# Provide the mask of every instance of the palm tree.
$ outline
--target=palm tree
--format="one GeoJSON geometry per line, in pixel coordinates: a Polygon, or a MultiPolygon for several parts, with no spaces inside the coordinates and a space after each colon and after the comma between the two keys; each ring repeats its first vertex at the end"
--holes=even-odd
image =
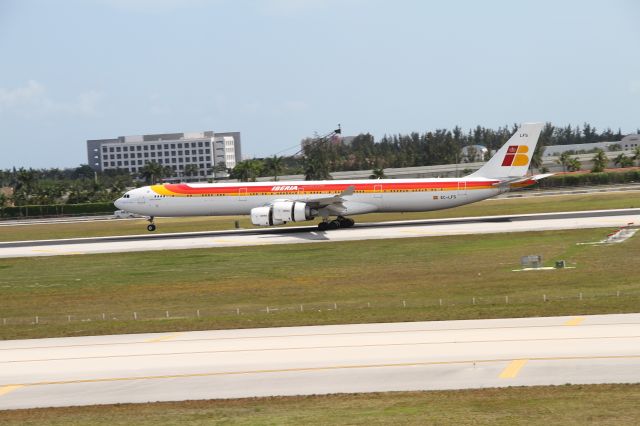
{"type": "Polygon", "coordinates": [[[166,168],[154,161],[146,163],[139,173],[142,178],[149,184],[154,184],[160,180],[165,176],[166,172],[166,168]]]}
{"type": "Polygon", "coordinates": [[[580,170],[581,166],[581,162],[579,161],[577,157],[573,157],[575,158],[570,158],[567,163],[567,166],[568,170],[573,172],[576,171],[580,170]]]}
{"type": "Polygon", "coordinates": [[[636,161],[637,161],[639,167],[640,165],[640,146],[636,146],[633,152],[633,156],[631,158],[636,161]]]}
{"type": "Polygon", "coordinates": [[[379,167],[372,169],[372,174],[370,175],[370,179],[382,179],[387,178],[387,177],[384,172],[384,169],[380,167],[379,167]]]}
{"type": "Polygon", "coordinates": [[[265,169],[273,174],[274,178],[274,181],[277,181],[279,176],[283,169],[283,157],[274,155],[273,157],[270,157],[265,160],[265,169]]]}
{"type": "Polygon", "coordinates": [[[199,174],[199,168],[197,164],[187,164],[186,166],[185,164],[184,173],[185,175],[190,177],[199,174]]]}
{"type": "Polygon", "coordinates": [[[625,153],[620,153],[614,160],[614,164],[618,165],[619,167],[624,168],[629,167],[633,165],[633,157],[629,157],[624,154],[625,153]]]}
{"type": "Polygon", "coordinates": [[[567,152],[563,152],[557,161],[558,164],[562,165],[563,169],[563,173],[567,171],[567,167],[571,159],[570,156],[571,155],[567,152]]]}
{"type": "Polygon", "coordinates": [[[602,149],[598,149],[595,154],[593,158],[593,165],[592,172],[597,173],[604,171],[607,165],[608,161],[608,159],[606,155],[602,149]]]}
{"type": "Polygon", "coordinates": [[[249,181],[256,181],[257,175],[258,177],[263,168],[263,163],[259,160],[246,160],[238,163],[236,165],[231,172],[230,177],[237,179],[244,182],[249,181]]]}

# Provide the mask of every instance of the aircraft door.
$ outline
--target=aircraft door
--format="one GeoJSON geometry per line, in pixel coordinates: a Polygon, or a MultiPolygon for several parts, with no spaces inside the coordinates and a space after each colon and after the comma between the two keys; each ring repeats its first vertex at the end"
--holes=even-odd
{"type": "Polygon", "coordinates": [[[462,181],[458,182],[458,195],[461,196],[466,196],[467,194],[467,182],[465,181],[462,181]]]}
{"type": "Polygon", "coordinates": [[[383,196],[383,190],[382,185],[374,185],[374,198],[376,198],[381,199],[383,196]]]}

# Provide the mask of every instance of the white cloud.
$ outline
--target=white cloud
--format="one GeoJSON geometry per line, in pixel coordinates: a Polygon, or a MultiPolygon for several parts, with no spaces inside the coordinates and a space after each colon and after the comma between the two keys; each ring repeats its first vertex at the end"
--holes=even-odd
{"type": "Polygon", "coordinates": [[[0,112],[13,112],[23,116],[31,117],[41,115],[93,116],[98,114],[97,107],[104,97],[102,93],[94,90],[90,90],[79,94],[73,100],[65,101],[56,100],[49,97],[46,92],[46,87],[42,84],[34,80],[29,80],[25,87],[9,88],[0,88],[0,112]]]}

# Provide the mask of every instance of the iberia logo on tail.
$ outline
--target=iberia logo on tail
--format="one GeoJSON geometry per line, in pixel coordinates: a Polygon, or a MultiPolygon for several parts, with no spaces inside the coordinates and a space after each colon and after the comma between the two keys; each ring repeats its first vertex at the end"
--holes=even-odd
{"type": "Polygon", "coordinates": [[[514,166],[527,166],[529,162],[529,157],[527,154],[529,150],[528,146],[524,145],[513,145],[508,147],[507,152],[503,160],[502,165],[507,167],[514,166]]]}

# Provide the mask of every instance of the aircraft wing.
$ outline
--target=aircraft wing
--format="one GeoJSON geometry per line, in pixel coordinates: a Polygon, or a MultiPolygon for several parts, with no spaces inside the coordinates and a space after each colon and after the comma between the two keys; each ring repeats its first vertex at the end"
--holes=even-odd
{"type": "Polygon", "coordinates": [[[340,213],[345,210],[344,202],[347,200],[344,197],[352,196],[355,191],[355,186],[351,185],[343,190],[340,194],[337,194],[332,196],[321,198],[298,199],[295,201],[300,201],[304,202],[310,206],[317,209],[324,208],[328,208],[336,213],[340,213]]]}

